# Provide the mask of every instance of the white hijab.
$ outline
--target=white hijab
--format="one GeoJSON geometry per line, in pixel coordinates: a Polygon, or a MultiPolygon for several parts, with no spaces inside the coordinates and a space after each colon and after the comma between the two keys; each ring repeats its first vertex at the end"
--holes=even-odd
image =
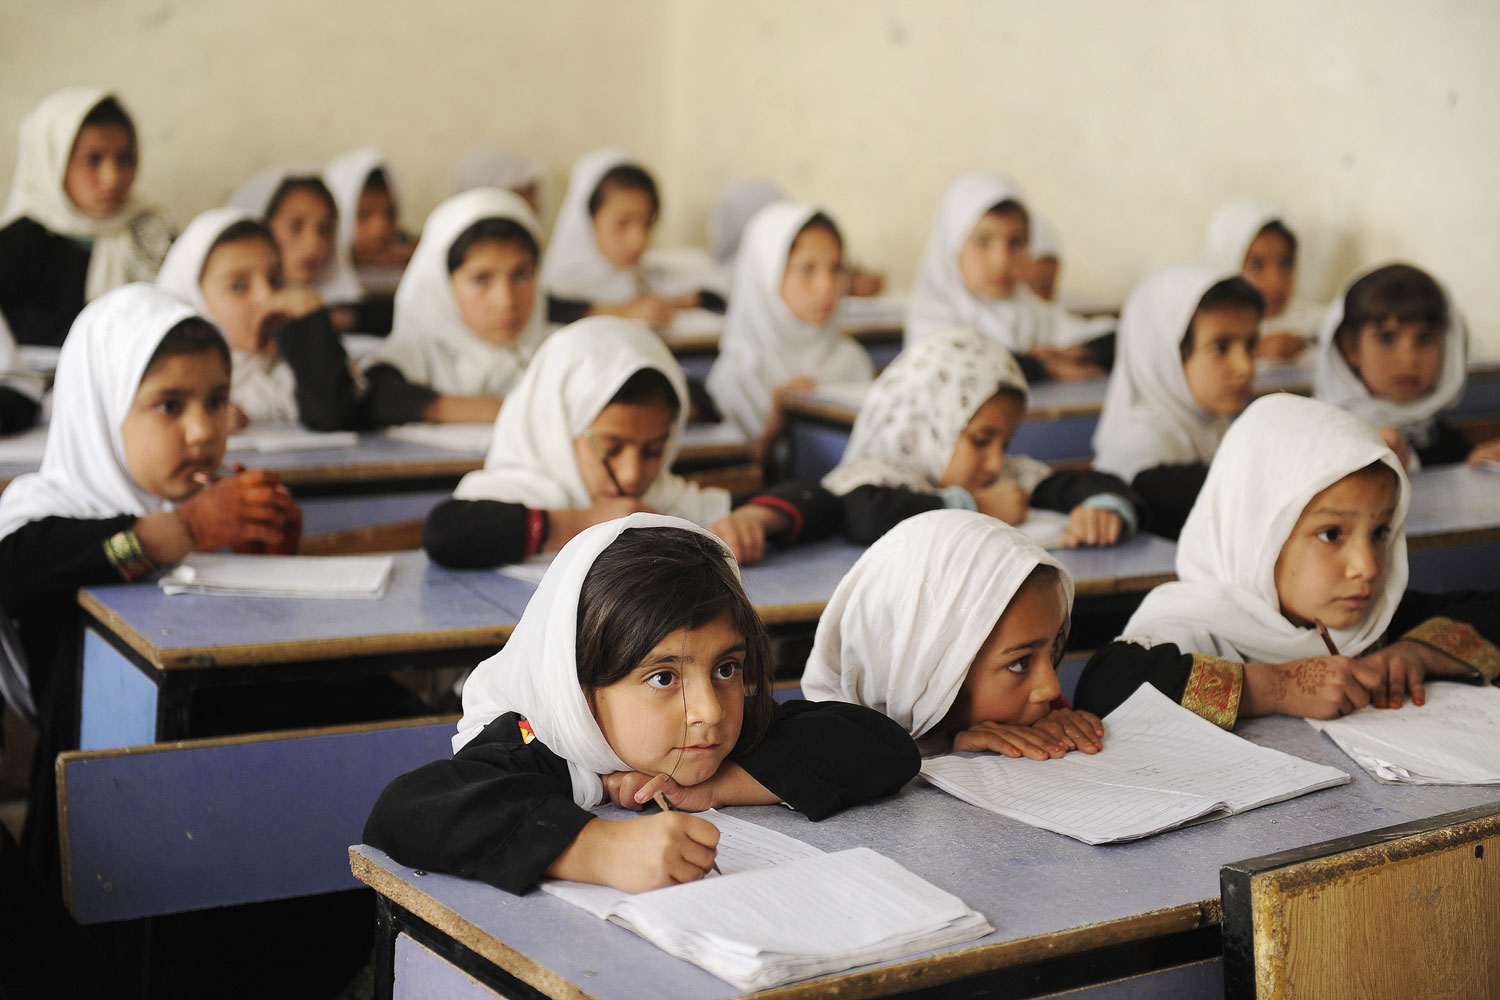
{"type": "MultiPolygon", "coordinates": [[[[1414,446],[1425,447],[1434,435],[1436,414],[1456,401],[1463,392],[1467,371],[1468,333],[1466,323],[1446,287],[1434,279],[1442,293],[1447,307],[1448,325],[1443,332],[1443,360],[1434,387],[1418,400],[1406,403],[1371,396],[1360,376],[1351,369],[1338,347],[1335,334],[1344,317],[1345,304],[1349,290],[1356,281],[1395,261],[1358,271],[1351,277],[1328,308],[1319,333],[1317,366],[1314,383],[1314,397],[1355,413],[1375,427],[1392,426],[1401,432],[1414,446]]],[[[1413,465],[1420,465],[1413,453],[1413,465]]]]}
{"type": "Polygon", "coordinates": [[[171,503],[149,493],[137,484],[128,468],[121,429],[149,361],[164,335],[180,322],[196,315],[190,307],[151,285],[135,283],[107,293],[81,311],[62,346],[54,386],[54,408],[40,471],[16,478],[0,496],[0,539],[33,521],[52,516],[80,519],[96,519],[170,509],[171,503]]]}
{"type": "Polygon", "coordinates": [[[359,281],[358,270],[353,263],[353,241],[358,219],[357,214],[359,200],[370,174],[378,170],[382,170],[392,201],[399,207],[400,202],[394,175],[384,154],[378,147],[371,145],[348,152],[332,160],[323,172],[322,178],[333,196],[338,215],[335,232],[335,258],[347,261],[362,296],[366,290],[359,281]]]}
{"type": "Polygon", "coordinates": [[[537,352],[518,385],[504,400],[484,468],[466,475],[455,490],[454,498],[468,500],[500,500],[539,509],[583,509],[594,503],[578,469],[573,440],[583,434],[630,376],[644,368],[659,370],[673,386],[679,405],[662,458],[661,470],[639,499],[656,510],[705,525],[729,514],[729,495],[724,489],[699,487],[669,471],[679,451],[689,405],[684,374],[659,337],[638,321],[604,316],[582,319],[552,334],[537,352]]]}
{"type": "Polygon", "coordinates": [[[732,182],[724,189],[709,218],[708,229],[709,251],[716,261],[729,268],[734,265],[744,232],[751,219],[765,207],[775,202],[789,200],[781,188],[771,182],[756,178],[742,178],[732,182]]]}
{"type": "Polygon", "coordinates": [[[1033,259],[1051,258],[1060,260],[1062,252],[1060,236],[1054,225],[1046,218],[1033,212],[1030,216],[1030,244],[1029,251],[1033,259]]]}
{"type": "Polygon", "coordinates": [[[917,739],[929,734],[947,715],[983,643],[1024,582],[1040,564],[1057,568],[1067,609],[1072,607],[1073,580],[1061,563],[1018,530],[994,518],[966,510],[938,510],[908,518],[872,544],[840,582],[821,617],[801,683],[805,696],[813,701],[836,700],[870,707],[890,717],[917,739]]]}
{"type": "Polygon", "coordinates": [[[41,376],[31,370],[20,353],[12,332],[4,317],[0,313],[0,386],[22,395],[37,402],[41,402],[45,389],[45,381],[41,376]]]}
{"type": "Polygon", "coordinates": [[[1161,465],[1210,461],[1231,419],[1208,414],[1194,399],[1186,379],[1180,346],[1203,295],[1217,282],[1238,274],[1191,263],[1166,266],[1145,278],[1126,301],[1119,322],[1115,361],[1093,442],[1096,467],[1130,482],[1141,470],[1161,465]]]}
{"type": "MultiPolygon", "coordinates": [[[[335,209],[333,250],[329,261],[314,282],[314,287],[326,304],[354,303],[362,297],[363,291],[345,243],[339,239],[343,214],[335,200],[335,209]]],[[[237,189],[229,199],[229,207],[241,209],[270,226],[268,211],[272,198],[286,181],[293,179],[322,179],[317,169],[269,168],[254,175],[237,189]]]]}
{"type": "Polygon", "coordinates": [[[440,394],[504,396],[514,388],[527,364],[546,336],[541,290],[537,290],[532,310],[514,341],[508,345],[495,344],[471,330],[460,314],[447,264],[448,253],[455,241],[475,223],[494,218],[510,220],[525,229],[541,248],[540,228],[528,205],[512,192],[479,187],[448,198],[434,209],[396,291],[392,332],[366,360],[365,367],[386,363],[397,369],[408,381],[428,386],[440,394]]]}
{"type": "Polygon", "coordinates": [[[1280,207],[1267,199],[1248,195],[1234,198],[1221,205],[1210,218],[1205,234],[1202,255],[1204,263],[1215,270],[1228,273],[1239,273],[1243,270],[1245,258],[1250,245],[1265,227],[1274,222],[1285,222],[1280,207]]]}
{"type": "MultiPolygon", "coordinates": [[[[708,535],[699,527],[677,518],[655,514],[637,513],[590,527],[569,541],[555,557],[504,648],[478,666],[466,681],[463,692],[464,713],[452,742],[456,754],[496,717],[514,711],[525,717],[538,740],[568,762],[574,802],[589,810],[605,800],[600,775],[630,770],[604,738],[579,682],[576,655],[580,592],[596,558],[625,531],[638,528],[669,527],[708,535]]],[[[715,538],[738,581],[739,571],[729,550],[715,538]]]]}
{"type": "MultiPolygon", "coordinates": [[[[201,278],[214,242],[232,225],[253,219],[249,212],[236,208],[215,208],[199,214],[171,247],[157,280],[157,286],[188,305],[198,314],[217,324],[202,295],[201,278]]],[[[290,366],[277,354],[253,354],[231,347],[232,366],[231,401],[253,421],[299,421],[295,375],[290,366]]]]}
{"type": "Polygon", "coordinates": [[[481,187],[491,187],[515,192],[522,188],[533,185],[540,187],[544,179],[541,165],[530,157],[516,150],[491,143],[470,148],[455,164],[452,174],[452,190],[454,194],[481,187]]]}
{"type": "Polygon", "coordinates": [[[794,316],[781,294],[788,256],[799,232],[820,209],[811,205],[777,202],[760,210],[746,227],[718,355],[707,377],[707,389],[721,412],[751,438],[759,436],[771,413],[774,389],[799,376],[811,376],[821,383],[869,383],[874,375],[873,364],[863,346],[838,331],[832,318],[821,326],[803,322],[794,316]]]}
{"type": "Polygon", "coordinates": [[[541,269],[541,284],[547,293],[560,298],[612,304],[626,303],[639,294],[642,278],[637,269],[624,269],[614,266],[600,251],[595,238],[589,200],[605,174],[616,167],[629,165],[645,168],[639,161],[619,149],[604,148],[583,155],[575,162],[570,175],[569,185],[556,220],[549,248],[541,269]]]}
{"type": "MultiPolygon", "coordinates": [[[[1027,382],[1013,356],[996,342],[972,330],[956,329],[934,333],[903,350],[875,381],[861,407],[840,463],[821,480],[824,488],[840,497],[863,485],[900,487],[923,493],[934,493],[962,434],[975,412],[1002,388],[1010,388],[1029,398],[1027,382]]],[[[1008,455],[999,479],[1018,482],[1029,491],[1052,472],[1045,464],[1023,456],[1008,455]]]]}
{"type": "Polygon", "coordinates": [[[91,301],[109,290],[132,281],[152,280],[170,241],[170,233],[154,209],[131,194],[117,214],[103,220],[86,215],[75,206],[63,187],[68,161],[82,123],[94,106],[115,95],[104,89],[81,87],[60,90],[43,99],[21,122],[18,140],[18,158],[9,196],[0,219],[0,228],[26,216],[52,232],[74,239],[93,242],[85,286],[85,299],[91,301]]]}
{"type": "Polygon", "coordinates": [[[1343,410],[1306,397],[1277,392],[1252,402],[1226,435],[1180,537],[1177,552],[1177,580],[1152,590],[1126,625],[1122,638],[1145,645],[1174,643],[1185,653],[1216,656],[1247,662],[1279,662],[1327,654],[1316,629],[1297,627],[1282,615],[1273,572],[1282,547],[1311,498],[1337,481],[1378,461],[1393,469],[1400,485],[1389,537],[1385,577],[1363,620],[1352,628],[1330,630],[1340,652],[1359,656],[1383,635],[1405,590],[1408,575],[1404,526],[1411,489],[1396,457],[1367,424],[1343,410]]]}

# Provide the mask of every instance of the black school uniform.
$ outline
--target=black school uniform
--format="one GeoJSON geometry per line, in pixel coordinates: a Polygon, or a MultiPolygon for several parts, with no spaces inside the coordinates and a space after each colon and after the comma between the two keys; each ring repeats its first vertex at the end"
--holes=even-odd
{"type": "Polygon", "coordinates": [[[1201,462],[1174,465],[1162,465],[1144,469],[1137,474],[1131,485],[1142,500],[1142,528],[1165,538],[1177,540],[1208,475],[1209,464],[1201,462]]]}
{"type": "Polygon", "coordinates": [[[309,428],[320,432],[355,429],[361,426],[360,403],[356,386],[340,336],[334,328],[327,309],[319,309],[276,327],[271,335],[280,356],[291,368],[295,378],[295,395],[299,421],[309,428]]]}
{"type": "Polygon", "coordinates": [[[0,229],[0,309],[19,344],[60,346],[85,302],[86,281],[92,251],[90,245],[53,232],[29,218],[22,217],[0,229]]]}

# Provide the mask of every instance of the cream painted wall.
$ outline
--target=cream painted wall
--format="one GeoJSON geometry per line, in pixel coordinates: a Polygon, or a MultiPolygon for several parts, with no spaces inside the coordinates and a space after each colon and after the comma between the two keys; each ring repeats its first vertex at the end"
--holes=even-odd
{"type": "Polygon", "coordinates": [[[420,6],[363,0],[231,4],[208,0],[0,0],[0,164],[14,162],[14,125],[38,98],[56,86],[93,80],[118,87],[140,120],[145,161],[141,184],[184,222],[262,165],[321,161],[362,142],[380,142],[396,163],[413,226],[446,192],[451,161],[476,139],[515,141],[549,166],[555,206],[572,157],[599,144],[620,143],[655,165],[666,193],[661,243],[699,242],[716,192],[732,176],[763,175],[835,211],[858,258],[906,286],[945,183],[961,171],[988,166],[1006,171],[1060,227],[1068,250],[1063,283],[1070,292],[1120,298],[1151,265],[1196,253],[1205,216],[1226,196],[1251,190],[1281,201],[1303,241],[1303,290],[1326,298],[1354,266],[1395,255],[1418,261],[1451,284],[1487,354],[1500,353],[1500,109],[1500,7],[1493,0],[1260,2],[1066,0],[1027,5],[1009,0],[747,0],[728,4],[698,0],[548,0],[433,0],[420,6]]]}

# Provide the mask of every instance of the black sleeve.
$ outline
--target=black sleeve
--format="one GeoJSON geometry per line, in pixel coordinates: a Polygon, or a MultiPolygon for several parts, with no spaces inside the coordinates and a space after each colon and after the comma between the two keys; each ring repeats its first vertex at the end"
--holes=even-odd
{"type": "Polygon", "coordinates": [[[809,819],[820,820],[851,806],[896,792],[918,773],[921,760],[915,742],[902,727],[874,709],[838,702],[791,701],[778,706],[776,718],[765,738],[751,750],[733,758],[748,774],[809,819]]]}
{"type": "Polygon", "coordinates": [[[1165,643],[1149,648],[1134,643],[1117,640],[1098,649],[1084,667],[1073,698],[1074,706],[1103,717],[1126,700],[1145,683],[1150,683],[1176,702],[1181,703],[1194,665],[1193,655],[1182,653],[1175,644],[1165,643]]]}
{"type": "Polygon", "coordinates": [[[1181,465],[1165,465],[1142,470],[1135,478],[1132,485],[1142,502],[1142,528],[1165,538],[1176,540],[1206,478],[1209,467],[1204,463],[1192,463],[1181,465]]]}
{"type": "Polygon", "coordinates": [[[1431,618],[1444,617],[1469,626],[1492,644],[1500,647],[1500,591],[1421,592],[1408,590],[1400,602],[1386,634],[1392,641],[1431,618]]]}
{"type": "Polygon", "coordinates": [[[85,303],[85,288],[91,251],[72,240],[50,231],[28,218],[20,218],[0,230],[0,309],[19,344],[60,346],[85,303]]]}
{"type": "Polygon", "coordinates": [[[470,500],[448,499],[429,511],[423,528],[422,547],[433,561],[445,567],[462,569],[491,567],[522,561],[525,557],[528,523],[528,510],[524,505],[490,500],[470,500]]]}
{"type": "Polygon", "coordinates": [[[34,425],[39,408],[39,404],[29,397],[6,387],[0,387],[0,434],[9,434],[28,429],[34,425]]]}
{"type": "Polygon", "coordinates": [[[1112,331],[1089,340],[1082,345],[1086,353],[1088,361],[1108,371],[1112,369],[1115,357],[1116,341],[1116,333],[1112,331]]]}
{"type": "Polygon", "coordinates": [[[837,533],[842,525],[842,501],[815,482],[788,481],[774,487],[736,500],[735,506],[745,503],[759,503],[789,514],[795,523],[789,533],[771,540],[780,545],[802,544],[817,541],[837,533]]]}
{"type": "Polygon", "coordinates": [[[349,306],[354,311],[355,322],[351,332],[378,335],[388,335],[393,327],[394,299],[392,295],[377,295],[368,296],[349,306]]]}
{"type": "Polygon", "coordinates": [[[121,582],[121,575],[106,556],[103,543],[112,536],[131,527],[137,519],[134,515],[122,515],[111,518],[91,520],[58,517],[49,517],[23,525],[0,541],[0,604],[17,617],[25,617],[27,608],[36,602],[50,600],[81,587],[121,582]]]}
{"type": "Polygon", "coordinates": [[[380,795],[364,827],[363,841],[383,850],[403,865],[482,881],[518,895],[528,891],[594,816],[574,803],[567,763],[538,741],[523,742],[516,712],[497,717],[453,758],[430,763],[392,781],[380,795]]]}
{"type": "Polygon", "coordinates": [[[301,422],[312,430],[325,431],[353,429],[359,426],[359,402],[347,355],[325,309],[318,310],[279,326],[271,333],[279,353],[292,369],[295,377],[298,412],[301,422]]]}
{"type": "Polygon", "coordinates": [[[728,303],[724,296],[712,290],[703,289],[698,291],[698,307],[707,311],[722,315],[726,313],[728,303]]]}
{"type": "Polygon", "coordinates": [[[440,395],[429,387],[410,383],[394,366],[378,363],[365,372],[367,387],[360,406],[361,423],[367,427],[379,427],[421,421],[426,407],[440,395]]]}
{"type": "Polygon", "coordinates": [[[852,490],[841,498],[844,534],[849,540],[861,544],[870,544],[900,522],[917,514],[944,507],[941,498],[899,487],[865,485],[852,490]]]}
{"type": "Polygon", "coordinates": [[[1465,462],[1474,446],[1466,435],[1452,425],[1441,419],[1434,421],[1434,436],[1426,446],[1414,450],[1424,467],[1465,462]]]}
{"type": "Polygon", "coordinates": [[[1100,494],[1114,494],[1123,498],[1135,509],[1138,523],[1145,504],[1138,492],[1113,475],[1099,470],[1087,469],[1077,470],[1064,469],[1055,471],[1038,485],[1031,495],[1031,506],[1066,513],[1090,497],[1100,494]]]}
{"type": "Polygon", "coordinates": [[[1051,376],[1042,361],[1028,354],[1020,352],[1014,352],[1014,357],[1021,369],[1029,384],[1034,384],[1051,380],[1051,376]]]}
{"type": "Polygon", "coordinates": [[[586,300],[566,299],[548,294],[547,299],[547,320],[551,323],[561,324],[565,325],[586,317],[594,304],[586,300]]]}

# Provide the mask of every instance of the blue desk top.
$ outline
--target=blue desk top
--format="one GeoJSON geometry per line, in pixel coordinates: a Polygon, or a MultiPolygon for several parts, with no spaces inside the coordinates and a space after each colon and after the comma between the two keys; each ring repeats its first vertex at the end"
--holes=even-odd
{"type": "Polygon", "coordinates": [[[1411,477],[1412,495],[1406,526],[1410,547],[1416,550],[1500,540],[1500,473],[1472,468],[1464,465],[1450,465],[1424,469],[1411,477]]]}
{"type": "Polygon", "coordinates": [[[452,496],[450,490],[437,490],[308,499],[299,501],[303,516],[303,537],[307,538],[325,534],[424,519],[434,506],[452,496]]]}
{"type": "MultiPolygon", "coordinates": [[[[1382,786],[1359,770],[1330,742],[1301,720],[1274,717],[1247,721],[1237,730],[1247,738],[1353,773],[1353,783],[1219,820],[1124,844],[1090,846],[971,807],[917,781],[895,796],[813,824],[782,807],[735,807],[734,814],[832,851],[861,844],[879,851],[985,914],[997,931],[934,961],[895,963],[923,968],[922,986],[944,981],[945,963],[953,975],[1015,965],[1113,943],[1151,937],[1218,922],[1219,868],[1229,863],[1500,800],[1500,787],[1382,786]]],[[[730,986],[689,964],[671,958],[633,934],[539,891],[519,898],[477,882],[436,874],[417,875],[371,847],[352,850],[354,872],[394,901],[536,986],[544,973],[602,1000],[642,996],[716,998],[736,995],[730,986]]],[[[858,996],[884,981],[887,990],[904,984],[899,968],[852,973],[840,996],[858,996]]]]}

